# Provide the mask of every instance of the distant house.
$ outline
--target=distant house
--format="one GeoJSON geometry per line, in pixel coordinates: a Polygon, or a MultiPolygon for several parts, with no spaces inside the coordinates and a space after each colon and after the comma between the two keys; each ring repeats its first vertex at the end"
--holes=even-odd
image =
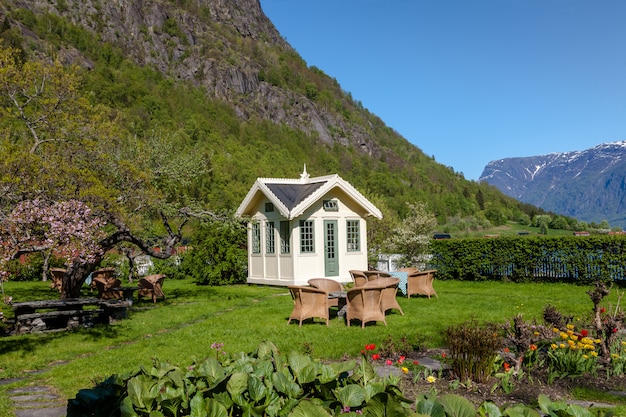
{"type": "Polygon", "coordinates": [[[365,220],[369,215],[381,220],[382,214],[378,209],[350,184],[337,175],[332,175],[310,178],[305,167],[299,179],[258,178],[236,211],[237,216],[249,218],[248,231],[248,283],[275,285],[305,285],[310,278],[326,277],[342,282],[351,281],[349,269],[367,269],[367,225],[365,220]]]}

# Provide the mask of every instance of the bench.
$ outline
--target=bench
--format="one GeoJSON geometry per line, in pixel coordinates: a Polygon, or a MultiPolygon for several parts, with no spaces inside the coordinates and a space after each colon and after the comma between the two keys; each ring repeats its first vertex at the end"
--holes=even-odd
{"type": "Polygon", "coordinates": [[[54,300],[45,300],[14,303],[13,307],[15,318],[14,334],[21,334],[39,332],[50,332],[76,329],[82,327],[91,327],[97,323],[107,324],[126,317],[127,313],[128,303],[124,301],[110,300],[100,300],[96,298],[76,298],[78,299],[54,300]]]}

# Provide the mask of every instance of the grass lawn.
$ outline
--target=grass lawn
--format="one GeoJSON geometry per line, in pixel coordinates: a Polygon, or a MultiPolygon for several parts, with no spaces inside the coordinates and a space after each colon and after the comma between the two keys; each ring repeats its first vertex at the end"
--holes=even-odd
{"type": "MultiPolygon", "coordinates": [[[[333,318],[327,328],[319,318],[298,328],[297,321],[287,326],[287,319],[292,309],[292,301],[286,288],[239,285],[220,287],[198,287],[190,281],[165,280],[164,291],[168,298],[153,305],[151,301],[135,302],[129,318],[112,325],[70,332],[5,337],[0,339],[0,379],[19,376],[29,376],[21,385],[35,381],[48,384],[70,399],[79,389],[88,387],[114,373],[123,373],[152,362],[153,358],[184,366],[214,353],[211,343],[223,343],[227,352],[253,351],[262,340],[271,340],[284,352],[295,350],[309,353],[316,358],[336,359],[345,356],[356,357],[366,343],[379,344],[390,336],[395,340],[405,336],[425,347],[443,347],[446,327],[474,318],[480,321],[504,322],[521,313],[526,319],[541,319],[543,308],[548,304],[555,305],[563,315],[572,315],[577,320],[590,315],[592,304],[586,292],[591,287],[562,284],[520,284],[491,282],[434,281],[439,298],[398,298],[405,315],[393,312],[387,316],[387,325],[368,325],[364,330],[356,320],[350,328],[341,320],[333,318]],[[47,372],[33,375],[26,371],[43,370],[47,372]]],[[[55,294],[42,282],[6,282],[4,291],[16,301],[55,298],[55,294]]],[[[13,388],[14,384],[0,387],[0,416],[4,416],[2,403],[7,388],[13,388]]],[[[617,291],[612,291],[609,298],[614,306],[617,302],[617,291]]],[[[4,316],[11,316],[10,307],[3,306],[4,316]]]]}

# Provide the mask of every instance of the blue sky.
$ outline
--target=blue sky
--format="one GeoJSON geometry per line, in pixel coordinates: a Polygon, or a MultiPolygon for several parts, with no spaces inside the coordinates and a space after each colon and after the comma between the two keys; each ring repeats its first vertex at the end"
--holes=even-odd
{"type": "Polygon", "coordinates": [[[437,161],[463,173],[467,179],[477,180],[488,162],[496,159],[589,149],[601,143],[626,140],[626,0],[261,0],[262,9],[282,35],[310,66],[316,66],[338,81],[342,88],[388,125],[437,161]]]}

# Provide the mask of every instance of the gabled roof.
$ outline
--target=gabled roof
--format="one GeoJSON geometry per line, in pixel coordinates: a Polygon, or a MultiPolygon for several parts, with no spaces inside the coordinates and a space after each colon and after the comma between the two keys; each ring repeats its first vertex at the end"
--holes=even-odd
{"type": "Polygon", "coordinates": [[[382,219],[381,211],[376,207],[349,183],[336,174],[327,176],[310,178],[305,166],[304,170],[299,179],[258,178],[236,211],[236,216],[244,216],[252,209],[258,199],[263,195],[269,199],[282,216],[290,220],[301,215],[323,196],[336,187],[340,189],[362,207],[366,214],[382,219]]]}

